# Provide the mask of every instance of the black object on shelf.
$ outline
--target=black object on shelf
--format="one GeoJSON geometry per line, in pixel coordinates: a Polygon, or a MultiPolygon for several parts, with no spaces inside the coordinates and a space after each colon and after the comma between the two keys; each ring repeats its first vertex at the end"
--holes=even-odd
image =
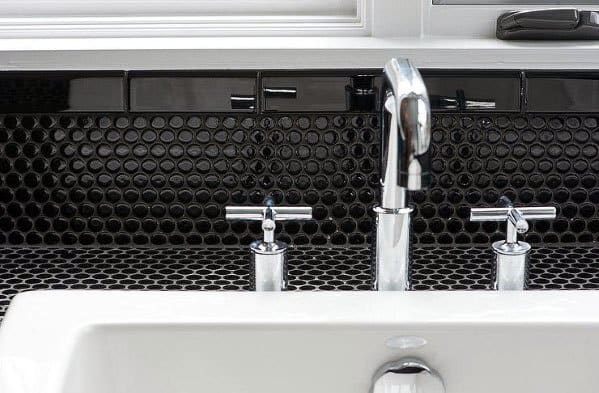
{"type": "Polygon", "coordinates": [[[498,39],[507,40],[592,40],[599,39],[599,11],[580,11],[576,9],[547,9],[543,10],[521,11],[514,11],[502,14],[497,21],[497,26],[496,35],[498,39]]]}

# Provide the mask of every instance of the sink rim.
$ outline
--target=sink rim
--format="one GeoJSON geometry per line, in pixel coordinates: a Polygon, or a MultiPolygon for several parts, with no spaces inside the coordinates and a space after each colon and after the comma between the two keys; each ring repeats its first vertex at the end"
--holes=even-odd
{"type": "Polygon", "coordinates": [[[60,325],[87,320],[94,323],[115,321],[118,317],[119,323],[150,322],[187,323],[211,321],[221,323],[244,323],[248,322],[291,323],[307,322],[318,323],[327,321],[353,323],[384,321],[391,323],[406,323],[416,319],[422,322],[501,322],[554,321],[561,316],[575,317],[578,321],[599,322],[599,314],[595,315],[581,305],[586,301],[599,301],[599,291],[530,290],[526,291],[417,291],[395,292],[360,291],[306,291],[270,292],[230,291],[155,291],[103,290],[37,290],[17,294],[13,299],[0,328],[0,341],[6,327],[24,321],[45,318],[48,323],[60,325]],[[25,308],[31,309],[26,313],[20,311],[25,308]],[[466,304],[470,311],[463,309],[466,304]],[[405,313],[406,308],[412,312],[405,313]]]}
{"type": "Polygon", "coordinates": [[[411,330],[428,328],[461,329],[465,327],[530,326],[588,327],[599,329],[599,313],[589,312],[599,304],[599,291],[462,291],[394,292],[357,291],[345,292],[287,292],[279,293],[190,291],[186,292],[75,290],[42,290],[22,293],[15,297],[0,328],[0,389],[17,380],[31,380],[34,387],[29,390],[16,390],[20,393],[58,393],[74,349],[79,339],[90,330],[102,326],[205,326],[212,325],[285,327],[302,326],[334,327],[363,326],[411,330]]]}

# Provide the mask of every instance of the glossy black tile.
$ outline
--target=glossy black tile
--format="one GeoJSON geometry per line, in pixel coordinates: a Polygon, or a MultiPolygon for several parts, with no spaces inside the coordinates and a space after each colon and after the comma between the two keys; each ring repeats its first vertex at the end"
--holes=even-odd
{"type": "MultiPolygon", "coordinates": [[[[378,112],[383,77],[380,69],[357,70],[267,71],[220,72],[188,71],[174,72],[158,71],[134,72],[130,74],[130,86],[126,86],[124,71],[96,72],[0,72],[0,113],[116,112],[130,110],[134,112],[327,112],[378,112]]],[[[599,110],[599,73],[595,72],[541,71],[526,72],[525,79],[517,71],[439,70],[421,69],[428,89],[433,112],[514,112],[521,111],[550,113],[595,112],[599,110]]]]}
{"type": "Polygon", "coordinates": [[[422,70],[423,75],[431,103],[432,111],[466,111],[470,112],[489,111],[515,112],[520,110],[521,84],[519,73],[495,73],[466,72],[457,73],[422,70]]]}
{"type": "Polygon", "coordinates": [[[4,72],[0,74],[0,113],[45,113],[68,112],[110,112],[123,111],[125,107],[124,79],[123,72],[75,72],[24,72],[20,73],[4,72]]]}
{"type": "Polygon", "coordinates": [[[225,205],[261,204],[266,196],[272,196],[278,205],[313,205],[315,221],[281,223],[278,239],[293,245],[365,245],[373,227],[368,213],[376,200],[378,157],[378,117],[367,114],[286,114],[266,115],[229,113],[223,114],[146,113],[142,114],[85,114],[0,115],[0,244],[27,244],[45,246],[109,244],[166,247],[173,245],[222,247],[250,243],[262,234],[259,223],[229,223],[224,218],[225,205]]]}
{"type": "Polygon", "coordinates": [[[527,111],[532,112],[552,112],[556,113],[573,112],[594,112],[599,111],[599,74],[560,74],[530,73],[527,78],[527,111]]]}
{"type": "Polygon", "coordinates": [[[367,112],[377,110],[378,105],[381,77],[369,72],[363,74],[345,75],[327,75],[323,73],[315,73],[308,75],[281,74],[274,76],[264,76],[262,82],[263,110],[270,112],[367,112]]]}
{"type": "Polygon", "coordinates": [[[254,112],[256,108],[256,75],[240,76],[219,76],[182,74],[178,75],[174,74],[166,75],[151,74],[147,75],[130,76],[130,111],[136,112],[254,112]]]}

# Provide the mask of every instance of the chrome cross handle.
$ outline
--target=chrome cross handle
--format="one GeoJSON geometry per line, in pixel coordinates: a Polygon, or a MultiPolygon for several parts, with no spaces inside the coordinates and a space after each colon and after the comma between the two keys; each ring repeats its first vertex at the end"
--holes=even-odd
{"type": "Polygon", "coordinates": [[[226,220],[233,220],[262,221],[262,227],[264,231],[264,242],[274,242],[274,228],[276,221],[303,220],[308,220],[312,219],[312,207],[298,206],[300,207],[284,206],[276,207],[271,199],[267,199],[264,206],[226,206],[226,220]]]}
{"type": "Polygon", "coordinates": [[[471,208],[470,221],[506,221],[506,240],[492,243],[492,247],[495,254],[496,267],[495,280],[495,289],[502,290],[524,290],[528,270],[529,256],[531,248],[530,244],[518,240],[517,235],[526,233],[529,229],[528,220],[553,219],[557,216],[555,207],[514,207],[508,197],[502,196],[499,202],[501,207],[493,208],[471,208]]]}
{"type": "Polygon", "coordinates": [[[286,290],[288,281],[287,274],[287,244],[275,240],[276,221],[299,220],[312,220],[312,208],[303,206],[295,207],[286,206],[276,207],[272,199],[267,197],[263,206],[226,206],[226,220],[245,220],[262,222],[263,238],[250,244],[251,258],[251,269],[253,273],[251,279],[251,288],[257,291],[277,291],[286,290]]]}
{"type": "Polygon", "coordinates": [[[470,221],[507,221],[506,236],[506,243],[517,243],[517,234],[522,234],[527,232],[529,228],[527,220],[553,219],[557,216],[555,207],[514,207],[508,197],[502,196],[499,202],[501,207],[481,208],[471,208],[470,221]]]}

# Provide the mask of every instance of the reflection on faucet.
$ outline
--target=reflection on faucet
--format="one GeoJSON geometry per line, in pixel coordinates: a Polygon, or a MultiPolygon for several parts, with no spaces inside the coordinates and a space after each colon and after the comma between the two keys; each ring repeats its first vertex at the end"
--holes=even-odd
{"type": "Polygon", "coordinates": [[[406,195],[407,190],[420,190],[427,187],[431,182],[429,149],[431,137],[430,121],[430,105],[424,81],[416,68],[406,59],[393,59],[385,65],[382,105],[381,168],[381,204],[374,209],[377,218],[376,241],[374,250],[375,278],[374,287],[378,290],[409,290],[410,214],[413,210],[407,206],[406,195]]]}
{"type": "Polygon", "coordinates": [[[470,110],[491,110],[496,109],[496,102],[494,99],[476,98],[467,99],[463,89],[457,89],[455,97],[448,96],[432,95],[430,97],[431,107],[440,110],[455,110],[459,111],[470,110]]]}
{"type": "Polygon", "coordinates": [[[370,393],[445,393],[445,387],[442,379],[437,372],[420,360],[413,358],[406,358],[390,362],[382,366],[377,372],[374,377],[370,393]]]}

